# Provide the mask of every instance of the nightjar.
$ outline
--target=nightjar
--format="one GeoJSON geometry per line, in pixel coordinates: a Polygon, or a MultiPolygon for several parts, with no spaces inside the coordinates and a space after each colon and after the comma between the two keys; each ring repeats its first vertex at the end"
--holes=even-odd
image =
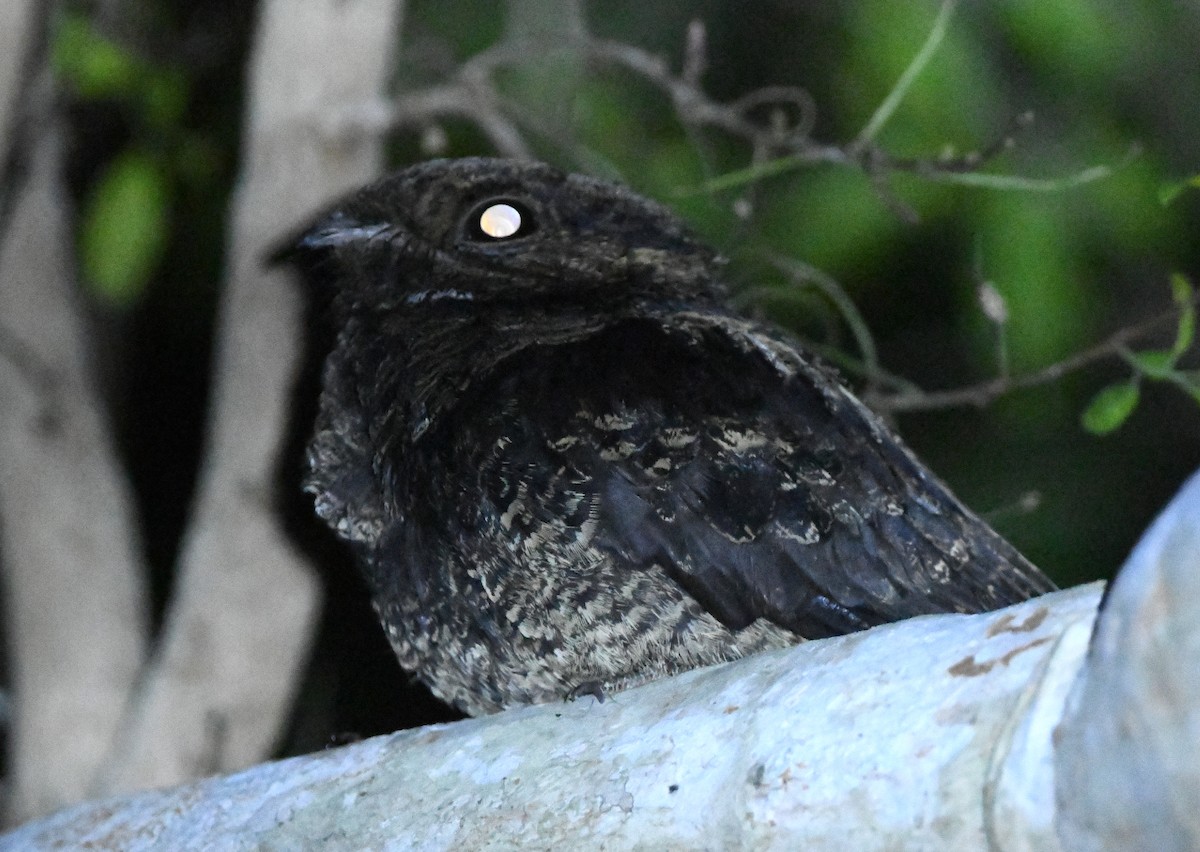
{"type": "Polygon", "coordinates": [[[316,512],[355,552],[371,588],[373,603],[399,661],[444,700],[473,716],[588,691],[612,692],[682,670],[926,613],[995,609],[1053,589],[1052,583],[952,495],[838,379],[781,329],[744,318],[728,307],[718,258],[664,208],[616,185],[528,162],[475,158],[424,163],[392,175],[350,197],[310,228],[290,253],[318,297],[329,337],[315,429],[307,447],[305,488],[315,499],[316,512]]]}

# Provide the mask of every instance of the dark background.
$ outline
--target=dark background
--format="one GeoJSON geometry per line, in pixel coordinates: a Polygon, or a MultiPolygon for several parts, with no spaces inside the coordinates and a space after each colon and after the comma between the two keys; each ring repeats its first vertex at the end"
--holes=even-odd
{"type": "MultiPolygon", "coordinates": [[[[972,189],[898,176],[892,188],[920,217],[910,223],[883,204],[861,172],[832,166],[801,169],[723,194],[691,193],[705,178],[746,166],[747,150],[733,139],[688,137],[661,91],[623,71],[590,68],[548,93],[544,79],[514,74],[500,82],[540,156],[563,167],[617,178],[676,207],[732,260],[729,275],[748,305],[818,342],[855,350],[827,301],[798,289],[761,261],[770,251],[801,259],[835,277],[855,301],[877,341],[883,366],[928,390],[961,387],[996,374],[996,331],[977,306],[976,283],[986,278],[1005,296],[1010,319],[1004,330],[1013,373],[1021,374],[1059,361],[1128,325],[1171,309],[1170,274],[1198,276],[1200,191],[1186,190],[1167,206],[1159,200],[1164,188],[1198,174],[1200,9],[1187,4],[1014,0],[959,7],[945,41],[878,140],[893,155],[921,157],[980,149],[1004,134],[1016,115],[1032,109],[1037,120],[986,172],[1056,178],[1097,165],[1119,165],[1110,178],[1055,193],[972,189]],[[749,220],[731,212],[737,198],[754,200],[749,220]]],[[[236,174],[244,62],[252,31],[252,3],[150,1],[76,6],[56,27],[56,55],[72,114],[71,187],[80,206],[80,269],[95,318],[97,359],[140,503],[158,615],[170,592],[172,567],[200,457],[228,194],[236,174]]],[[[1079,417],[1097,390],[1132,373],[1115,358],[1045,386],[1011,393],[991,405],[900,415],[895,424],[916,452],[1061,586],[1112,576],[1155,513],[1200,462],[1200,406],[1187,392],[1167,383],[1142,380],[1139,407],[1118,430],[1101,438],[1082,429],[1079,417]]],[[[637,2],[609,0],[590,6],[590,32],[659,53],[677,70],[689,21],[703,20],[708,38],[706,90],[725,101],[766,85],[801,85],[817,103],[815,138],[835,145],[851,141],[922,45],[938,9],[934,3],[637,2]]],[[[285,751],[312,749],[334,732],[372,733],[450,716],[418,689],[408,689],[384,645],[351,567],[325,559],[330,596],[323,633],[285,751]]],[[[503,7],[474,0],[409,2],[396,81],[397,92],[436,80],[505,33],[503,7]]],[[[450,156],[491,152],[482,136],[466,123],[395,134],[391,147],[395,165],[437,153],[450,156]]],[[[1175,328],[1168,320],[1133,348],[1170,347],[1175,328]]]]}

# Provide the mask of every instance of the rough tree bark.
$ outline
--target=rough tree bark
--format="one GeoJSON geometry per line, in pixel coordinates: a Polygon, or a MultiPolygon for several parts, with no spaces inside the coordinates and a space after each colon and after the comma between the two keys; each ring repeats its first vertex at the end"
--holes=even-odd
{"type": "Polygon", "coordinates": [[[62,848],[348,849],[639,848],[867,850],[1188,850],[1200,847],[1200,766],[1194,759],[1200,740],[1200,473],[1156,522],[1116,580],[1107,605],[1100,610],[1101,584],[1058,592],[994,613],[922,617],[680,675],[611,697],[607,702],[541,706],[401,733],[168,791],[78,807],[0,839],[0,851],[62,848]]]}

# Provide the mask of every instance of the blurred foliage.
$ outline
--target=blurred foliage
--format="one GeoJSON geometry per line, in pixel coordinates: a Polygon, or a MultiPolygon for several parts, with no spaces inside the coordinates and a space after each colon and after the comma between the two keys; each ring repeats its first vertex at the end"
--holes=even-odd
{"type": "Polygon", "coordinates": [[[1200,189],[1200,173],[1182,181],[1161,185],[1159,193],[1159,200],[1164,206],[1168,206],[1190,189],[1200,189]]]}
{"type": "MultiPolygon", "coordinates": [[[[560,166],[615,178],[675,206],[699,232],[730,256],[729,277],[750,309],[788,324],[821,346],[840,347],[859,357],[843,311],[815,288],[803,289],[767,257],[793,257],[828,273],[853,299],[873,334],[883,367],[929,389],[961,387],[994,376],[1000,364],[1019,375],[1053,364],[1133,323],[1166,312],[1180,321],[1162,323],[1121,356],[1043,387],[1012,393],[988,407],[899,416],[898,425],[914,448],[971,504],[993,514],[1000,528],[1063,584],[1112,574],[1147,521],[1200,459],[1200,420],[1196,408],[1196,358],[1178,282],[1195,279],[1200,262],[1200,198],[1195,140],[1200,132],[1200,75],[1195,74],[1194,45],[1200,42],[1200,8],[1182,4],[1015,0],[1000,4],[959,4],[942,42],[875,138],[891,156],[925,158],[981,150],[1013,132],[1015,142],[982,166],[974,188],[899,174],[890,180],[891,204],[862,172],[835,164],[793,168],[759,180],[712,183],[750,165],[745,145],[718,132],[693,133],[680,124],[665,93],[627,71],[601,66],[498,75],[505,108],[541,157],[560,166]],[[981,308],[978,294],[986,290],[1005,311],[999,324],[981,308]],[[1075,181],[1099,165],[1113,170],[1103,180],[1075,181]],[[1018,191],[1016,178],[1059,191],[1018,191]],[[1034,125],[1014,132],[1014,120],[1030,110],[1034,125]],[[897,214],[898,204],[912,209],[919,223],[897,214]]],[[[180,239],[194,224],[179,202],[190,190],[224,200],[237,131],[209,132],[214,122],[240,122],[237,99],[205,114],[195,95],[199,73],[161,53],[155,60],[98,34],[86,17],[67,17],[57,37],[57,65],[74,98],[115,104],[131,129],[82,180],[81,245],[86,276],[97,295],[133,310],[163,288],[156,311],[188,311],[195,300],[213,301],[220,240],[210,240],[211,264],[192,262],[201,240],[180,239]],[[190,266],[208,275],[203,288],[185,286],[190,266]]],[[[927,38],[940,6],[937,2],[825,4],[605,0],[587,6],[589,31],[660,54],[674,70],[681,67],[688,24],[703,20],[707,37],[705,89],[727,101],[767,85],[801,85],[817,103],[814,137],[824,144],[847,145],[863,130],[927,38]]],[[[410,0],[396,85],[402,91],[433,82],[506,35],[503,6],[474,0],[410,0]]],[[[394,134],[393,162],[490,152],[484,135],[463,120],[394,134]]],[[[233,70],[222,85],[241,85],[233,70]]]]}
{"type": "Polygon", "coordinates": [[[189,132],[184,125],[191,82],[183,68],[149,61],[101,33],[83,12],[67,11],[59,19],[51,46],[53,66],[70,96],[81,103],[106,104],[122,108],[129,117],[132,131],[126,146],[103,165],[84,195],[79,230],[80,262],[83,282],[95,296],[116,306],[128,306],[140,299],[164,259],[179,180],[211,185],[219,155],[201,134],[189,132]]]}
{"type": "Polygon", "coordinates": [[[67,181],[78,212],[79,277],[94,309],[96,369],[138,497],[156,615],[169,592],[175,553],[188,511],[203,435],[213,321],[221,272],[227,196],[233,183],[241,121],[241,78],[254,7],[220,0],[195,0],[187,5],[161,0],[124,4],[68,0],[53,19],[50,45],[68,121],[67,181]]]}
{"type": "Polygon", "coordinates": [[[167,177],[153,156],[130,148],[108,164],[93,188],[81,213],[80,230],[80,261],[84,280],[100,297],[123,305],[138,298],[164,255],[168,216],[170,215],[167,177]]]}

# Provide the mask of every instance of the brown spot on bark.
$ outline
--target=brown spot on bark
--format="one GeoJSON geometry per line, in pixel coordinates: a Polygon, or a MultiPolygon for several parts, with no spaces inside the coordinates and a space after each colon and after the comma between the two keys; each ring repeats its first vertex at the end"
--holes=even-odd
{"type": "Polygon", "coordinates": [[[1023,633],[1030,632],[1038,628],[1045,620],[1048,615],[1048,609],[1044,607],[1039,607],[1022,622],[1016,623],[1013,614],[1005,614],[989,627],[987,637],[993,637],[1005,632],[1014,633],[1023,633]]]}
{"type": "Polygon", "coordinates": [[[952,666],[948,669],[948,673],[954,676],[972,677],[987,673],[995,665],[994,661],[988,662],[981,664],[976,662],[974,655],[970,655],[952,666]]]}
{"type": "Polygon", "coordinates": [[[1049,642],[1051,637],[1043,637],[1013,649],[997,659],[980,662],[976,661],[975,656],[971,655],[956,663],[947,670],[950,675],[957,676],[972,677],[988,673],[997,665],[1007,665],[1019,654],[1049,642]]]}

